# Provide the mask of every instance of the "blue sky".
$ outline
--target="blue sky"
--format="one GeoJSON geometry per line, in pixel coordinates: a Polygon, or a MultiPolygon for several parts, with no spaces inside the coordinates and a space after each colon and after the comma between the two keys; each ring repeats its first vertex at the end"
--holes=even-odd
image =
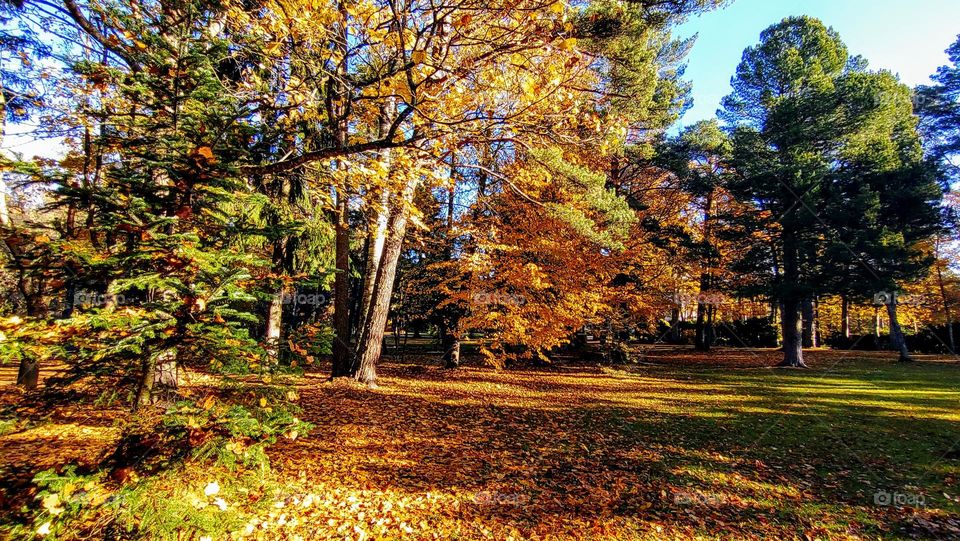
{"type": "Polygon", "coordinates": [[[760,32],[789,15],[806,15],[817,17],[838,31],[852,53],[862,55],[869,61],[871,69],[886,69],[898,74],[903,82],[912,86],[925,83],[938,67],[947,63],[946,48],[955,41],[960,31],[960,0],[736,0],[727,7],[692,19],[675,30],[677,37],[700,35],[690,54],[686,78],[693,83],[694,106],[680,121],[681,126],[689,125],[699,120],[713,118],[721,100],[730,91],[729,82],[745,48],[758,43],[760,32]]]}

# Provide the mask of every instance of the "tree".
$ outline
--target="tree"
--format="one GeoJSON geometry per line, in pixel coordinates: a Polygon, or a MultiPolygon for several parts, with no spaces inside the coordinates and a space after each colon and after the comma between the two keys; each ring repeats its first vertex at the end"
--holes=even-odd
{"type": "Polygon", "coordinates": [[[702,121],[683,131],[677,141],[679,153],[682,157],[680,168],[685,181],[685,189],[695,197],[701,214],[699,238],[691,247],[692,254],[699,268],[699,285],[696,306],[695,349],[708,352],[711,345],[719,296],[716,288],[720,285],[721,260],[720,241],[716,235],[718,209],[721,205],[721,189],[731,149],[729,137],[721,129],[717,121],[702,121]]]}
{"type": "Polygon", "coordinates": [[[960,38],[946,50],[952,65],[943,66],[930,78],[937,84],[917,87],[914,97],[917,113],[921,119],[921,129],[925,137],[924,141],[926,149],[931,157],[943,163],[952,180],[958,180],[957,158],[960,154],[960,38]]]}
{"type": "Polygon", "coordinates": [[[738,174],[729,185],[730,191],[743,201],[751,201],[756,207],[758,220],[775,235],[775,243],[767,263],[769,269],[778,269],[770,291],[782,307],[784,366],[803,367],[801,303],[814,294],[821,234],[816,209],[820,209],[821,190],[831,166],[831,151],[837,147],[835,84],[848,68],[848,52],[837,33],[810,17],[787,18],[764,31],[759,45],[747,49],[732,81],[733,93],[725,98],[720,116],[734,129],[734,167],[738,174]]]}
{"type": "Polygon", "coordinates": [[[843,280],[859,289],[852,292],[885,305],[890,321],[891,348],[899,352],[901,362],[911,360],[897,315],[897,296],[905,284],[924,278],[933,264],[932,240],[942,227],[940,204],[943,193],[936,165],[924,159],[917,118],[913,113],[911,90],[887,72],[872,73],[852,73],[841,81],[840,92],[846,122],[857,127],[846,135],[837,159],[838,164],[827,192],[826,222],[835,233],[825,256],[836,266],[849,271],[854,277],[843,280]]]}

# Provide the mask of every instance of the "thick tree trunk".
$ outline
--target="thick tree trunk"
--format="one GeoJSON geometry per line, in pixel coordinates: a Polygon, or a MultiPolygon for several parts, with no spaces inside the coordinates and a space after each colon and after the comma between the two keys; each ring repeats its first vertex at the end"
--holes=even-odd
{"type": "Polygon", "coordinates": [[[805,298],[802,303],[802,315],[803,323],[802,340],[804,348],[813,348],[817,347],[817,329],[815,313],[815,304],[813,298],[805,298]]]}
{"type": "Polygon", "coordinates": [[[39,377],[39,363],[35,358],[23,356],[20,361],[17,379],[17,384],[24,387],[29,390],[35,389],[38,385],[39,377]]]}
{"type": "Polygon", "coordinates": [[[900,324],[898,320],[896,296],[892,294],[890,302],[887,305],[887,310],[890,321],[890,342],[891,348],[899,352],[899,362],[908,362],[913,360],[910,356],[900,324]]]}
{"type": "Polygon", "coordinates": [[[800,316],[801,302],[797,299],[786,299],[783,304],[783,310],[781,319],[782,323],[783,343],[784,360],[779,365],[785,367],[797,367],[806,368],[807,366],[803,360],[802,341],[802,321],[800,316]]]}
{"type": "Polygon", "coordinates": [[[460,364],[460,350],[461,342],[458,333],[449,331],[443,336],[443,359],[445,368],[452,369],[458,368],[460,364]]]}
{"type": "Polygon", "coordinates": [[[681,338],[681,309],[679,306],[675,306],[672,310],[671,315],[671,319],[670,338],[671,342],[675,344],[680,342],[681,338]]]}
{"type": "Polygon", "coordinates": [[[141,378],[134,403],[133,409],[151,405],[161,399],[170,399],[177,392],[178,384],[177,349],[171,348],[147,357],[143,364],[141,378]]]}
{"type": "MultiPolygon", "coordinates": [[[[335,227],[335,263],[336,273],[334,285],[334,331],[335,335],[332,350],[331,378],[351,376],[353,370],[353,365],[351,341],[350,292],[350,242],[349,219],[349,186],[345,179],[337,188],[335,227]]],[[[349,128],[343,108],[346,101],[345,91],[342,82],[347,63],[341,62],[336,70],[341,79],[334,82],[331,89],[335,95],[335,99],[328,99],[328,117],[338,120],[333,133],[337,146],[342,148],[347,145],[349,138],[349,128]]],[[[340,39],[334,41],[336,48],[344,57],[350,40],[348,27],[344,24],[334,30],[340,39]]],[[[342,18],[346,20],[346,6],[344,2],[338,2],[337,8],[342,18]]]]}
{"type": "Polygon", "coordinates": [[[364,272],[362,292],[360,300],[357,329],[362,329],[369,312],[373,294],[376,275],[380,266],[385,243],[389,216],[388,212],[389,198],[389,191],[385,189],[381,196],[381,206],[368,223],[368,237],[366,245],[367,250],[365,258],[366,262],[364,272]]]}
{"type": "Polygon", "coordinates": [[[356,351],[357,367],[354,378],[363,383],[373,386],[376,382],[376,367],[382,353],[383,339],[391,301],[398,262],[401,254],[409,213],[409,209],[418,181],[409,181],[391,214],[388,229],[388,236],[375,282],[373,295],[368,316],[362,328],[356,351]]]}
{"type": "Polygon", "coordinates": [[[706,339],[706,345],[711,348],[716,342],[716,328],[715,324],[717,308],[715,305],[709,305],[707,312],[706,339]]]}
{"type": "Polygon", "coordinates": [[[710,345],[707,339],[706,322],[708,312],[708,308],[706,304],[702,302],[698,302],[697,309],[697,313],[695,327],[695,349],[699,351],[709,351],[710,345]]]}
{"type": "Polygon", "coordinates": [[[61,315],[61,319],[71,318],[75,309],[77,294],[76,282],[75,278],[69,277],[66,282],[66,286],[64,296],[64,306],[61,315]]]}
{"type": "Polygon", "coordinates": [[[350,239],[348,219],[347,215],[348,211],[346,194],[342,190],[338,195],[338,214],[335,229],[335,259],[336,273],[334,287],[334,328],[335,336],[332,349],[332,369],[331,378],[344,377],[352,375],[350,303],[350,281],[349,277],[350,257],[350,239]]]}
{"type": "MultiPolygon", "coordinates": [[[[364,327],[372,300],[376,276],[380,266],[387,236],[387,229],[390,216],[390,203],[391,195],[390,190],[384,187],[380,195],[379,207],[369,216],[366,261],[358,319],[358,331],[364,327]]],[[[395,113],[395,105],[393,99],[389,99],[380,114],[379,129],[379,136],[383,138],[387,135],[391,121],[395,113]]],[[[392,154],[390,150],[385,150],[380,152],[380,158],[387,170],[391,167],[392,154]]]]}
{"type": "Polygon", "coordinates": [[[797,367],[806,368],[803,358],[802,344],[802,320],[800,316],[802,299],[795,291],[798,287],[800,279],[798,251],[791,233],[785,231],[784,248],[783,277],[786,284],[787,292],[784,296],[782,307],[782,326],[784,359],[779,365],[785,367],[797,367]]]}

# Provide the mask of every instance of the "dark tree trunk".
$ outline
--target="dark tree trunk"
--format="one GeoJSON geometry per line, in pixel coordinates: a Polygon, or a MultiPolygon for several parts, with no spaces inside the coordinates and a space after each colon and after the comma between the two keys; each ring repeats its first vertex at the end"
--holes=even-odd
{"type": "Polygon", "coordinates": [[[38,385],[39,377],[39,363],[35,358],[23,356],[20,362],[17,379],[17,384],[24,387],[29,390],[35,389],[38,385]]]}
{"type": "Polygon", "coordinates": [[[844,294],[841,298],[841,334],[847,340],[850,336],[850,325],[849,302],[849,298],[844,294]]]}
{"type": "MultiPolygon", "coordinates": [[[[337,189],[335,224],[335,260],[336,274],[334,284],[334,330],[335,336],[332,349],[332,361],[331,378],[352,376],[353,368],[350,305],[351,290],[349,273],[350,269],[349,190],[346,180],[337,189]]],[[[341,62],[336,70],[340,78],[333,78],[332,88],[333,98],[327,100],[327,114],[330,119],[337,119],[333,134],[337,146],[342,148],[347,145],[349,138],[349,130],[344,109],[346,102],[345,90],[342,84],[346,63],[341,62]]],[[[348,27],[344,24],[334,30],[341,39],[335,40],[335,47],[344,57],[350,40],[348,27]]],[[[342,17],[346,20],[346,5],[339,1],[338,8],[342,17]]]]}
{"type": "Polygon", "coordinates": [[[800,301],[797,299],[785,299],[783,305],[783,311],[781,319],[782,323],[783,343],[784,360],[779,365],[785,367],[797,367],[806,368],[807,366],[803,360],[802,341],[802,321],[800,315],[800,301]]]}
{"type": "Polygon", "coordinates": [[[62,319],[66,319],[72,317],[75,307],[77,294],[76,281],[73,277],[67,279],[64,297],[64,307],[61,316],[62,319]]]}
{"type": "Polygon", "coordinates": [[[350,301],[350,281],[349,277],[350,255],[350,236],[349,232],[347,198],[342,190],[338,195],[338,205],[337,220],[335,228],[335,259],[336,273],[334,287],[334,328],[335,336],[332,348],[332,367],[331,378],[346,377],[352,375],[350,301]]]}
{"type": "Polygon", "coordinates": [[[709,305],[707,312],[706,339],[706,345],[711,348],[716,342],[716,328],[715,323],[717,307],[714,305],[709,305]]]}
{"type": "Polygon", "coordinates": [[[708,312],[708,308],[706,304],[702,302],[698,302],[697,309],[697,313],[695,327],[695,349],[699,351],[709,351],[710,345],[707,338],[706,323],[708,312]]]}
{"type": "Polygon", "coordinates": [[[937,268],[938,285],[940,292],[946,320],[948,340],[948,346],[952,355],[956,350],[951,309],[944,282],[942,264],[941,266],[938,261],[937,268]]]}
{"type": "Polygon", "coordinates": [[[452,369],[458,368],[460,365],[460,348],[461,344],[460,339],[456,332],[448,330],[443,337],[443,359],[445,368],[452,369]]]}
{"type": "Polygon", "coordinates": [[[681,333],[681,310],[679,306],[672,308],[671,319],[670,338],[671,342],[675,344],[680,342],[682,336],[681,333]]]}
{"type": "Polygon", "coordinates": [[[797,367],[806,368],[803,358],[802,343],[802,318],[800,317],[802,297],[796,293],[800,280],[798,250],[791,233],[785,232],[783,271],[783,277],[786,287],[782,307],[782,324],[784,360],[779,365],[785,367],[797,367]]]}
{"type": "Polygon", "coordinates": [[[803,325],[802,340],[804,348],[813,348],[817,347],[817,327],[815,313],[815,304],[813,298],[805,298],[802,303],[802,315],[803,325]]]}
{"type": "Polygon", "coordinates": [[[899,353],[899,362],[909,362],[913,360],[910,356],[902,330],[898,320],[897,309],[896,295],[891,295],[890,301],[887,305],[887,310],[890,321],[890,344],[891,348],[899,353]]]}

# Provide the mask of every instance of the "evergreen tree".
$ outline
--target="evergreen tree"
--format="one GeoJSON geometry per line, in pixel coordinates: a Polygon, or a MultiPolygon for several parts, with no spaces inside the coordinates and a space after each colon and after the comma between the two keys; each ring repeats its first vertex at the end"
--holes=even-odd
{"type": "Polygon", "coordinates": [[[747,49],[732,81],[733,93],[725,98],[720,116],[734,128],[734,166],[738,173],[730,182],[729,189],[742,200],[752,202],[758,208],[757,220],[776,237],[766,265],[775,273],[770,293],[782,306],[784,366],[805,366],[802,355],[801,304],[815,294],[822,237],[818,208],[822,208],[822,190],[833,161],[832,154],[839,144],[835,91],[836,81],[849,68],[848,50],[835,31],[808,16],[787,19],[763,31],[759,45],[747,49]]]}
{"type": "Polygon", "coordinates": [[[887,72],[851,74],[843,79],[838,90],[842,103],[844,123],[853,127],[845,137],[829,187],[824,215],[832,233],[826,256],[834,269],[850,271],[833,274],[838,291],[884,304],[890,319],[891,347],[898,352],[903,362],[910,358],[897,313],[897,296],[905,284],[923,278],[933,262],[931,239],[941,228],[940,202],[943,194],[936,165],[924,159],[917,118],[913,113],[911,90],[887,72]]]}

